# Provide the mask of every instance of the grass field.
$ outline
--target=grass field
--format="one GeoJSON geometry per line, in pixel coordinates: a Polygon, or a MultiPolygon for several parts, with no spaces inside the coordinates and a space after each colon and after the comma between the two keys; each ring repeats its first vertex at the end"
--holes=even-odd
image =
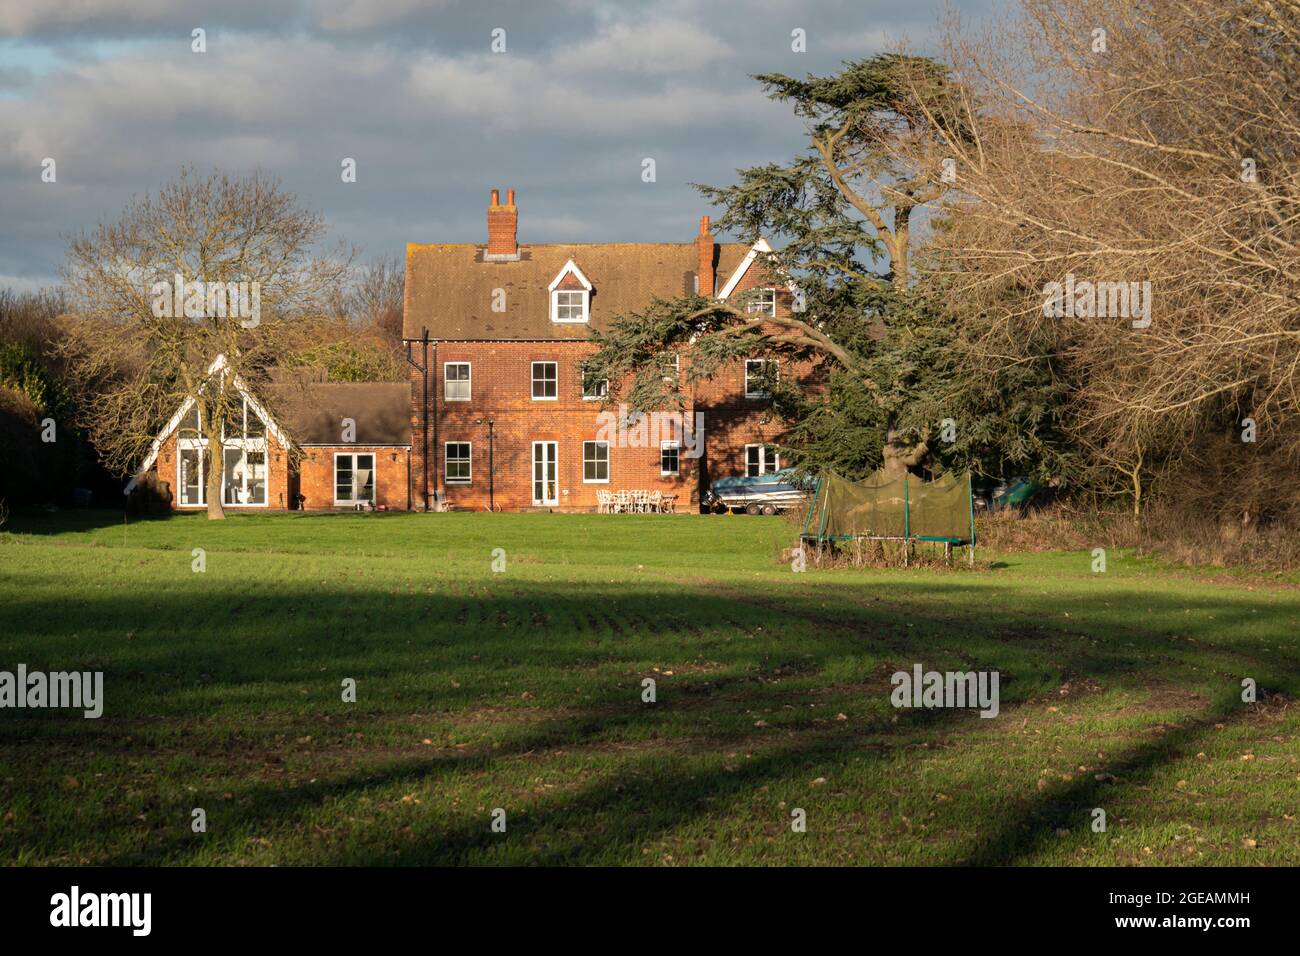
{"type": "Polygon", "coordinates": [[[1300,590],[1295,582],[1174,569],[1111,552],[1105,574],[1092,574],[1089,552],[987,556],[980,570],[792,570],[778,558],[792,531],[782,519],[689,516],[441,515],[238,516],[217,524],[195,515],[122,524],[120,514],[15,516],[0,536],[0,670],[103,670],[107,704],[99,721],[59,710],[0,710],[0,864],[101,864],[1291,864],[1300,863],[1300,590]],[[917,663],[929,670],[999,670],[1002,711],[992,720],[968,710],[894,709],[889,674],[917,663]],[[1260,702],[1241,703],[1241,678],[1258,681],[1260,702]],[[192,809],[205,809],[207,833],[192,832],[192,809]],[[493,809],[506,810],[506,833],[490,830],[493,809]],[[645,677],[657,681],[657,702],[641,701],[645,677]],[[192,548],[205,549],[206,572],[192,571],[192,548]],[[1106,832],[1092,832],[1092,809],[1106,811],[1106,832]],[[344,679],[356,680],[357,702],[342,702],[344,679]],[[792,831],[794,809],[806,811],[806,833],[792,831]],[[496,548],[505,550],[505,572],[491,570],[496,548]]]}

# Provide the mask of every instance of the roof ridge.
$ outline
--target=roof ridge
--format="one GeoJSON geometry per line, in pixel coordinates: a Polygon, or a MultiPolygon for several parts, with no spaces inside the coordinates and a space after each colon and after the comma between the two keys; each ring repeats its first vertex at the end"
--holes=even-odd
{"type": "MultiPolygon", "coordinates": [[[[544,243],[528,242],[519,242],[519,248],[553,248],[582,246],[601,247],[632,246],[656,246],[695,247],[695,241],[672,242],[664,241],[616,241],[614,242],[548,242],[544,243]]],[[[459,243],[437,242],[426,243],[408,242],[406,246],[408,250],[415,248],[485,248],[487,243],[459,243]]],[[[716,242],[717,246],[731,246],[751,248],[753,243],[738,241],[716,242]]]]}

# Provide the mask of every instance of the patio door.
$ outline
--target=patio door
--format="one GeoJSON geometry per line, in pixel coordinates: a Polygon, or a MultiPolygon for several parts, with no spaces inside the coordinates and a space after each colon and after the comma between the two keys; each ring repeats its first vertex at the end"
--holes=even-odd
{"type": "Polygon", "coordinates": [[[236,505],[257,506],[266,505],[266,452],[259,448],[249,448],[226,446],[224,450],[223,482],[225,487],[224,500],[225,505],[236,505]]]}
{"type": "Polygon", "coordinates": [[[179,496],[178,503],[183,506],[205,505],[207,452],[201,447],[186,447],[182,446],[179,450],[178,462],[178,486],[179,496]]]}
{"type": "Polygon", "coordinates": [[[533,442],[533,484],[532,502],[534,506],[558,506],[557,453],[557,442],[533,442]]]}

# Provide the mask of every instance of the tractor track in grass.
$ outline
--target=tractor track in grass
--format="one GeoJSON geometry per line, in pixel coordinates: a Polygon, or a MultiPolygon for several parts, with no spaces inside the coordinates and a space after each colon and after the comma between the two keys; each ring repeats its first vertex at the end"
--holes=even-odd
{"type": "MultiPolygon", "coordinates": [[[[886,608],[898,613],[898,622],[876,623],[825,614],[817,608],[800,605],[794,607],[778,598],[754,594],[728,584],[697,585],[696,586],[740,604],[783,616],[792,620],[811,622],[821,629],[879,643],[876,649],[889,649],[907,654],[915,654],[915,640],[898,633],[897,628],[911,618],[924,621],[927,626],[950,630],[954,635],[968,633],[973,625],[968,615],[948,613],[941,609],[893,601],[874,595],[867,601],[839,590],[833,595],[837,601],[848,604],[857,611],[873,615],[886,608]]],[[[1063,627],[1025,621],[1014,624],[1000,622],[992,632],[998,640],[1008,643],[1083,640],[1095,640],[1087,631],[1075,631],[1076,623],[1063,627]]],[[[1118,639],[1150,644],[1154,633],[1143,628],[1110,624],[1118,639]]],[[[1177,656],[1157,650],[1145,656],[1149,671],[1156,672],[1162,667],[1178,666],[1182,663],[1177,656]]],[[[1215,674],[1226,679],[1234,677],[1233,672],[1222,671],[1215,674]]],[[[1068,677],[1077,678],[1087,676],[1081,673],[1070,673],[1068,677]]],[[[1173,634],[1160,634],[1171,640],[1178,636],[1173,634]]]]}

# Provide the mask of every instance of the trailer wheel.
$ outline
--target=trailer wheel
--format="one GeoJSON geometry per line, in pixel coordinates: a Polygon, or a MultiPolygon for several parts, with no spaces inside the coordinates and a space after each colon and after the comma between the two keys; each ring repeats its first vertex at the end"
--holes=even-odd
{"type": "Polygon", "coordinates": [[[760,506],[756,503],[751,503],[745,506],[745,513],[749,515],[758,515],[760,512],[760,506]]]}
{"type": "Polygon", "coordinates": [[[763,505],[761,509],[761,514],[768,516],[776,515],[778,511],[777,507],[773,504],[768,503],[763,505]]]}

